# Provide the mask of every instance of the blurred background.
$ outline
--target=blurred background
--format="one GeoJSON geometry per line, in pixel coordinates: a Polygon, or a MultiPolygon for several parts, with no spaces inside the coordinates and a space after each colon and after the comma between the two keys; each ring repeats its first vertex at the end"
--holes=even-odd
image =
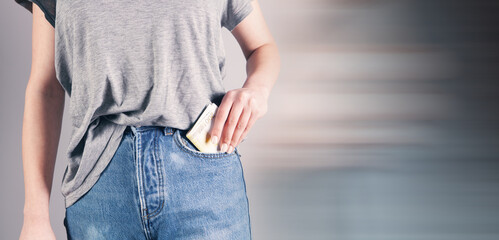
{"type": "MultiPolygon", "coordinates": [[[[256,122],[244,143],[239,146],[250,205],[252,232],[254,240],[336,239],[345,240],[424,240],[428,239],[479,240],[499,239],[499,57],[499,1],[488,0],[259,0],[263,13],[279,47],[282,63],[280,75],[271,93],[267,114],[256,122]]],[[[1,2],[0,27],[2,34],[0,49],[0,121],[0,150],[2,154],[0,173],[1,222],[0,233],[3,239],[16,239],[21,230],[24,193],[21,153],[21,130],[25,88],[29,75],[31,55],[31,14],[11,0],[1,2]]],[[[244,57],[236,41],[228,31],[223,30],[227,53],[227,90],[241,87],[245,79],[244,57]]],[[[65,239],[63,199],[59,189],[65,165],[64,159],[58,157],[51,200],[52,225],[59,239],[65,239]]],[[[69,138],[70,120],[66,112],[58,156],[64,156],[69,138]]]]}

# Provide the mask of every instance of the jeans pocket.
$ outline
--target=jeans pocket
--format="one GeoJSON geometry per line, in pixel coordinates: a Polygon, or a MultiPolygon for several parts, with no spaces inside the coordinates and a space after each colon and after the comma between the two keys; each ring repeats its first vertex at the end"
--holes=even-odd
{"type": "Polygon", "coordinates": [[[199,151],[190,141],[186,136],[187,130],[176,129],[173,135],[173,137],[174,141],[179,148],[183,151],[190,155],[197,157],[208,159],[215,159],[239,157],[241,155],[239,155],[237,147],[230,153],[221,152],[215,153],[208,153],[199,151]]]}

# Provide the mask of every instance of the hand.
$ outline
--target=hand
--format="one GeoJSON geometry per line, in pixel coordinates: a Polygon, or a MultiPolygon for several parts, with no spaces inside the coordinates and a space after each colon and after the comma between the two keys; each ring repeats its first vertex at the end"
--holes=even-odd
{"type": "Polygon", "coordinates": [[[24,219],[22,228],[19,240],[29,240],[33,239],[40,240],[55,240],[56,238],[54,233],[50,224],[50,219],[47,217],[37,217],[25,216],[24,219]]]}
{"type": "Polygon", "coordinates": [[[223,98],[214,116],[214,119],[212,127],[209,133],[211,141],[219,146],[221,151],[231,153],[234,149],[245,138],[255,121],[267,112],[267,104],[269,93],[268,89],[253,87],[242,87],[244,88],[235,89],[228,91],[223,98]]]}

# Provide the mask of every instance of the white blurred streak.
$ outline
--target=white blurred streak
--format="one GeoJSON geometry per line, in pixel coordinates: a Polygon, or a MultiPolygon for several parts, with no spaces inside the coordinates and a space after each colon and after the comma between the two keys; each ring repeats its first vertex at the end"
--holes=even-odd
{"type": "Polygon", "coordinates": [[[498,28],[494,23],[486,26],[471,21],[486,13],[491,20],[497,3],[489,1],[330,0],[260,0],[266,19],[277,41],[281,53],[282,67],[279,78],[270,96],[268,113],[255,124],[244,143],[239,146],[248,186],[254,239],[269,239],[411,240],[440,239],[464,240],[473,239],[499,239],[499,189],[499,168],[496,163],[499,149],[491,123],[498,112],[492,110],[497,76],[489,73],[495,64],[484,65],[499,59],[490,49],[495,41],[479,34],[498,28]]]}

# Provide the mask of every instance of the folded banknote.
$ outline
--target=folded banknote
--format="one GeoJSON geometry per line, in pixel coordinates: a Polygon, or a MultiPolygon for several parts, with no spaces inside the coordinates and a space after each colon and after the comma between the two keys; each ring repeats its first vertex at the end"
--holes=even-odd
{"type": "Polygon", "coordinates": [[[187,132],[186,136],[199,151],[209,153],[217,153],[222,151],[218,149],[218,144],[213,144],[208,133],[212,126],[213,122],[213,118],[216,111],[218,107],[215,103],[210,103],[206,105],[206,106],[201,115],[190,130],[187,132]]]}

